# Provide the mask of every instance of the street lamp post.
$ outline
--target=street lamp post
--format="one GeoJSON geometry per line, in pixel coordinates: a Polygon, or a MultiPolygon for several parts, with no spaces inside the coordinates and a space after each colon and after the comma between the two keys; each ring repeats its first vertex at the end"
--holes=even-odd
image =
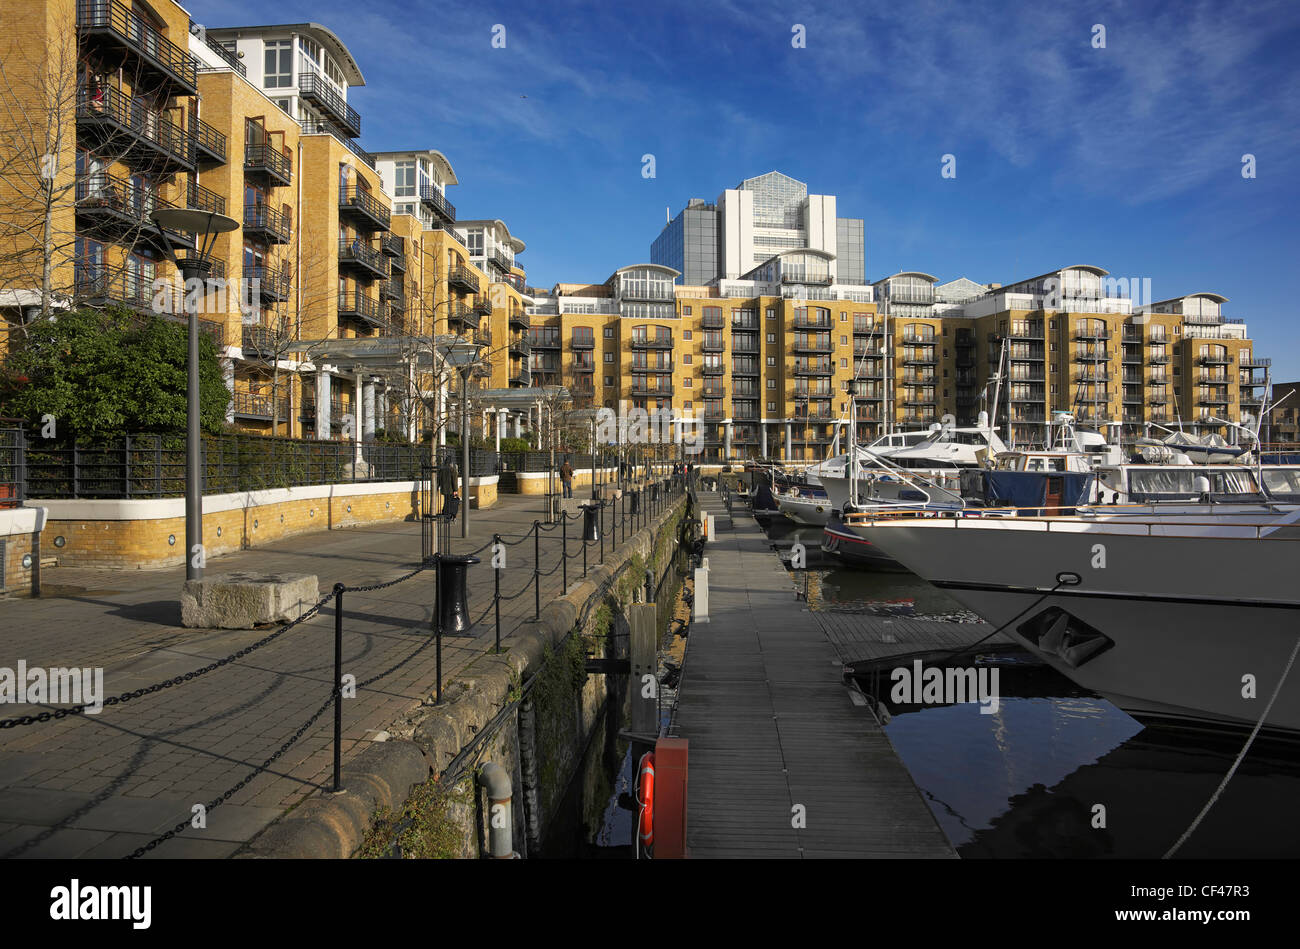
{"type": "Polygon", "coordinates": [[[185,285],[183,298],[188,327],[186,458],[186,580],[200,580],[203,575],[205,558],[202,554],[202,478],[201,461],[199,357],[197,299],[191,300],[191,280],[204,281],[211,272],[213,248],[218,235],[232,231],[240,226],[238,221],[222,214],[182,208],[161,208],[153,211],[152,219],[162,233],[168,255],[181,272],[185,285]],[[179,259],[168,235],[168,231],[194,233],[196,246],[195,253],[179,259]]]}
{"type": "Polygon", "coordinates": [[[461,538],[468,538],[469,482],[470,451],[469,446],[469,377],[479,358],[481,344],[467,340],[459,339],[448,345],[442,355],[450,367],[460,372],[462,382],[460,430],[462,460],[461,465],[461,538]]]}

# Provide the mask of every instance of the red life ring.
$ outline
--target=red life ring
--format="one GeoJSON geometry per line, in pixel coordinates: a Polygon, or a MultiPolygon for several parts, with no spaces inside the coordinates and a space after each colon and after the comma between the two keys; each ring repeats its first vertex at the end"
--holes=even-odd
{"type": "Polygon", "coordinates": [[[639,825],[640,840],[643,847],[650,847],[654,843],[653,820],[654,790],[654,753],[648,752],[642,758],[639,766],[637,800],[640,806],[639,825]]]}

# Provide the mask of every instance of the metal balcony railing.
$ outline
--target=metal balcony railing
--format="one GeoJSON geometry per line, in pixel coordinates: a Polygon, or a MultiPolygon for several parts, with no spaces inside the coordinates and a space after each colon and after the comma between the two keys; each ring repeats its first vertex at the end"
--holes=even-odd
{"type": "Polygon", "coordinates": [[[354,185],[340,191],[339,200],[339,211],[340,215],[363,227],[370,224],[369,231],[387,231],[391,224],[391,211],[368,190],[354,185]]]}
{"type": "Polygon", "coordinates": [[[97,144],[137,163],[162,166],[163,170],[193,171],[196,159],[196,143],[194,135],[174,123],[160,111],[111,87],[87,88],[78,88],[76,113],[79,129],[97,144]]]}
{"type": "Polygon", "coordinates": [[[449,224],[454,224],[456,219],[456,208],[437,188],[431,185],[421,185],[420,190],[420,200],[432,210],[439,215],[449,224]]]}
{"type": "Polygon", "coordinates": [[[225,198],[216,192],[206,188],[191,180],[187,184],[187,206],[194,209],[207,211],[218,214],[225,215],[226,203],[225,198]]]}
{"type": "Polygon", "coordinates": [[[189,52],[166,38],[154,27],[117,0],[79,0],[77,7],[77,29],[83,43],[94,42],[106,43],[135,56],[140,66],[155,73],[173,88],[171,94],[197,95],[197,62],[189,52]]]}
{"type": "MultiPolygon", "coordinates": [[[[100,172],[79,177],[75,183],[76,213],[84,228],[100,232],[109,231],[120,236],[140,235],[161,248],[163,231],[154,224],[151,216],[155,209],[176,207],[173,203],[160,197],[156,193],[134,181],[100,172]]],[[[194,248],[193,234],[167,230],[166,235],[174,246],[194,248]]]]}
{"type": "Polygon", "coordinates": [[[669,336],[650,337],[646,336],[640,337],[634,336],[630,342],[631,348],[635,350],[639,349],[652,350],[673,350],[673,339],[669,336]]]}
{"type": "Polygon", "coordinates": [[[373,326],[382,326],[385,321],[379,302],[358,289],[350,292],[341,292],[338,297],[338,316],[365,322],[373,326]]]}
{"type": "Polygon", "coordinates": [[[265,205],[245,205],[243,227],[246,234],[255,234],[270,243],[288,243],[292,233],[292,220],[288,214],[265,205]]]}
{"type": "Polygon", "coordinates": [[[367,276],[382,278],[388,277],[390,273],[388,259],[384,257],[380,251],[363,241],[356,239],[349,241],[345,239],[339,241],[339,266],[347,266],[356,271],[363,271],[367,276]]]}
{"type": "Polygon", "coordinates": [[[272,185],[287,186],[292,182],[292,157],[269,143],[246,144],[244,165],[246,174],[263,175],[272,185]]]}
{"type": "Polygon", "coordinates": [[[450,269],[447,280],[449,285],[468,293],[478,293],[480,284],[477,277],[467,266],[459,265],[450,269]]]}
{"type": "Polygon", "coordinates": [[[310,71],[298,74],[298,84],[299,94],[305,99],[322,109],[333,119],[338,122],[343,130],[353,137],[361,136],[361,118],[358,112],[349,105],[343,95],[324,77],[310,71]]]}
{"type": "Polygon", "coordinates": [[[288,298],[291,286],[291,274],[285,269],[264,265],[252,265],[244,268],[244,277],[246,281],[255,281],[262,301],[283,301],[288,298]]]}
{"type": "MultiPolygon", "coordinates": [[[[190,27],[191,34],[199,36],[207,47],[219,57],[231,68],[243,77],[247,77],[247,68],[234,52],[230,51],[219,42],[214,39],[196,23],[191,22],[190,27]]],[[[195,63],[199,72],[212,71],[212,68],[201,63],[195,63]]]]}

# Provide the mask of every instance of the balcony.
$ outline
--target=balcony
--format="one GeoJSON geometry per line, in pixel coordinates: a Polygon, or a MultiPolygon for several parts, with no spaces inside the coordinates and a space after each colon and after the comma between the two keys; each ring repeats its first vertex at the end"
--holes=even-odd
{"type": "Polygon", "coordinates": [[[595,346],[594,338],[588,337],[575,337],[570,340],[570,349],[574,351],[593,351],[595,346]]]}
{"type": "Polygon", "coordinates": [[[338,296],[338,318],[343,319],[348,319],[375,327],[382,327],[385,322],[383,312],[378,301],[367,296],[363,291],[355,290],[350,292],[340,292],[338,296]]]}
{"type": "Polygon", "coordinates": [[[633,381],[630,390],[632,396],[641,397],[649,397],[672,398],[673,388],[670,384],[658,383],[653,383],[647,378],[641,378],[633,381]]]}
{"type": "Polygon", "coordinates": [[[226,136],[215,128],[200,119],[194,119],[194,130],[197,163],[210,166],[225,164],[227,160],[227,141],[226,136]]]}
{"type": "Polygon", "coordinates": [[[462,292],[478,294],[479,290],[479,282],[477,277],[467,266],[459,265],[450,269],[447,280],[450,286],[462,292]]]}
{"type": "Polygon", "coordinates": [[[174,123],[160,112],[110,86],[93,89],[78,88],[76,113],[78,133],[81,143],[112,152],[113,157],[140,167],[147,167],[159,173],[194,172],[196,165],[196,144],[194,135],[174,123]]]}
{"type": "Polygon", "coordinates": [[[709,377],[721,376],[725,375],[726,371],[725,365],[720,364],[706,364],[702,366],[700,370],[702,375],[709,377]]]}
{"type": "Polygon", "coordinates": [[[906,386],[934,385],[938,378],[934,372],[919,374],[905,374],[901,384],[906,386]]]}
{"type": "Polygon", "coordinates": [[[595,367],[594,361],[590,360],[583,360],[581,361],[575,360],[572,364],[571,368],[574,373],[585,374],[594,373],[595,367]]]}
{"type": "Polygon", "coordinates": [[[292,228],[291,219],[288,214],[273,209],[265,205],[245,205],[243,227],[245,237],[257,239],[269,244],[286,244],[290,242],[292,228]]]}
{"type": "Polygon", "coordinates": [[[1073,357],[1073,361],[1080,362],[1107,362],[1110,356],[1103,350],[1087,350],[1083,351],[1075,350],[1073,357]]]}
{"type": "Polygon", "coordinates": [[[247,282],[256,282],[261,300],[265,302],[282,302],[288,299],[291,286],[291,274],[286,270],[262,265],[244,267],[244,277],[247,282]]]}
{"type": "Polygon", "coordinates": [[[732,372],[733,376],[756,377],[760,374],[757,363],[752,363],[736,362],[732,368],[732,372]]]}
{"type": "Polygon", "coordinates": [[[883,323],[861,324],[855,323],[853,331],[853,335],[858,336],[879,336],[884,334],[884,330],[883,323]]]}
{"type": "Polygon", "coordinates": [[[274,329],[263,325],[243,325],[241,332],[241,348],[246,359],[259,358],[269,361],[276,359],[278,354],[284,351],[286,341],[282,342],[274,329]]]}
{"type": "Polygon", "coordinates": [[[379,241],[381,253],[390,258],[394,268],[405,271],[405,247],[404,238],[390,233],[385,233],[380,236],[379,241]]]}
{"type": "Polygon", "coordinates": [[[1163,365],[1169,363],[1170,357],[1164,354],[1156,355],[1154,354],[1149,356],[1147,361],[1152,365],[1163,365]]]}
{"type": "Polygon", "coordinates": [[[673,340],[671,336],[648,337],[644,336],[641,337],[635,336],[630,340],[630,347],[634,350],[673,350],[673,340]]]}
{"type": "Polygon", "coordinates": [[[246,176],[253,176],[262,180],[270,187],[286,187],[292,182],[292,157],[274,146],[267,143],[246,145],[245,150],[244,170],[246,176]]]}
{"type": "Polygon", "coordinates": [[[936,399],[932,396],[927,397],[923,396],[918,396],[906,395],[903,400],[902,405],[910,407],[932,407],[937,405],[936,399]]]}
{"type": "Polygon", "coordinates": [[[727,417],[725,410],[722,408],[704,408],[703,417],[706,421],[720,421],[727,417]]]}
{"type": "Polygon", "coordinates": [[[487,259],[487,263],[495,267],[503,274],[509,274],[513,266],[513,261],[508,256],[495,247],[487,259]]]}
{"type": "Polygon", "coordinates": [[[222,215],[226,213],[226,203],[225,198],[216,192],[206,188],[191,180],[187,184],[187,207],[222,215]]]}
{"type": "Polygon", "coordinates": [[[1109,372],[1103,371],[1085,371],[1075,373],[1072,377],[1075,382],[1109,382],[1111,377],[1109,372]]]}
{"type": "Polygon", "coordinates": [[[493,311],[493,306],[490,300],[484,297],[480,297],[472,306],[473,311],[479,316],[484,318],[492,316],[493,311]]]}
{"type": "MultiPolygon", "coordinates": [[[[237,55],[224,47],[197,24],[191,21],[189,30],[191,34],[201,38],[205,45],[231,68],[241,76],[247,79],[247,68],[239,59],[237,55]]],[[[207,72],[216,71],[219,67],[212,67],[200,62],[196,62],[197,72],[207,72]]]]}
{"type": "Polygon", "coordinates": [[[130,244],[141,238],[166,254],[166,240],[175,247],[193,250],[195,246],[193,234],[157,228],[151,216],[155,209],[175,207],[172,203],[132,181],[104,173],[95,173],[78,178],[75,185],[77,227],[80,232],[130,244]]]}
{"type": "Polygon", "coordinates": [[[701,318],[701,328],[708,329],[720,330],[725,328],[725,318],[721,312],[705,312],[701,318]]]}
{"type": "Polygon", "coordinates": [[[647,302],[670,303],[675,302],[675,292],[672,284],[664,284],[639,280],[637,281],[626,281],[620,288],[620,300],[632,302],[647,302]]]}
{"type": "Polygon", "coordinates": [[[449,310],[447,319],[455,332],[460,332],[466,329],[477,329],[480,324],[480,317],[473,307],[460,303],[454,303],[449,310]]]}
{"type": "Polygon", "coordinates": [[[813,329],[830,331],[834,327],[829,317],[822,318],[811,316],[806,314],[801,316],[796,313],[791,323],[792,327],[796,330],[803,329],[813,329]]]}
{"type": "Polygon", "coordinates": [[[456,208],[434,185],[420,185],[420,201],[438,215],[448,224],[454,224],[456,220],[456,208]]]}
{"type": "Polygon", "coordinates": [[[797,269],[789,271],[782,270],[781,279],[782,284],[790,284],[812,286],[828,286],[833,282],[829,272],[815,271],[809,271],[805,269],[797,269]]]}
{"type": "Polygon", "coordinates": [[[512,387],[527,387],[531,385],[531,371],[526,367],[520,367],[518,368],[511,368],[509,376],[509,382],[512,387]]]}
{"type": "Polygon", "coordinates": [[[1199,355],[1196,360],[1197,364],[1206,366],[1215,365],[1220,365],[1224,366],[1232,364],[1233,360],[1231,356],[1226,353],[1212,353],[1199,355]]]}
{"type": "Polygon", "coordinates": [[[390,277],[389,279],[381,282],[379,286],[380,299],[383,301],[404,301],[405,295],[403,284],[400,279],[394,279],[390,277]]]}
{"type": "Polygon", "coordinates": [[[793,353],[813,355],[822,354],[828,354],[834,352],[834,343],[828,338],[824,340],[805,340],[801,341],[797,340],[793,345],[793,353]]]}
{"type": "Polygon", "coordinates": [[[508,327],[513,328],[529,329],[531,323],[531,319],[529,315],[522,311],[511,312],[508,317],[508,327]]]}
{"type": "Polygon", "coordinates": [[[302,98],[318,107],[334,120],[345,133],[354,138],[361,135],[361,119],[359,113],[349,105],[344,97],[330,82],[314,72],[307,72],[298,74],[298,89],[302,98]]]}
{"type": "Polygon", "coordinates": [[[630,368],[632,373],[670,374],[673,370],[673,366],[671,362],[657,363],[652,363],[641,361],[634,361],[630,368]]]}
{"type": "Polygon", "coordinates": [[[80,45],[84,50],[95,48],[114,54],[112,58],[121,62],[125,53],[130,61],[125,65],[138,69],[144,78],[162,86],[168,96],[197,96],[197,62],[188,51],[162,36],[154,27],[116,0],[79,0],[77,7],[77,26],[80,45]]]}
{"type": "Polygon", "coordinates": [[[930,366],[937,365],[938,360],[932,351],[928,355],[915,352],[910,354],[905,353],[900,361],[903,366],[930,366]]]}
{"type": "Polygon", "coordinates": [[[391,211],[367,189],[353,186],[340,191],[339,200],[339,217],[350,222],[359,230],[369,233],[389,230],[391,223],[391,211]]]}
{"type": "Polygon", "coordinates": [[[792,371],[793,375],[798,377],[817,376],[829,376],[834,374],[834,366],[828,361],[822,362],[814,362],[796,363],[792,371]]]}
{"type": "Polygon", "coordinates": [[[710,338],[706,337],[701,344],[702,352],[709,353],[720,353],[725,352],[725,343],[720,337],[710,338]]]}
{"type": "Polygon", "coordinates": [[[718,399],[722,398],[726,395],[726,391],[725,387],[714,384],[715,385],[705,385],[702,389],[702,394],[705,399],[718,399]]]}
{"type": "Polygon", "coordinates": [[[388,261],[381,252],[360,239],[339,241],[339,269],[348,271],[359,277],[370,280],[387,278],[391,274],[388,261]]]}
{"type": "Polygon", "coordinates": [[[558,333],[547,333],[543,334],[530,334],[530,344],[533,349],[542,350],[559,350],[561,346],[558,333]]]}
{"type": "Polygon", "coordinates": [[[278,399],[278,404],[272,401],[270,395],[262,395],[246,392],[235,391],[232,396],[231,410],[234,415],[243,417],[270,420],[274,417],[283,420],[287,420],[289,409],[289,400],[285,398],[278,399]]]}
{"type": "Polygon", "coordinates": [[[1112,334],[1109,328],[1103,327],[1076,326],[1073,332],[1073,338],[1077,340],[1109,340],[1112,334]]]}
{"type": "Polygon", "coordinates": [[[1197,395],[1196,403],[1200,405],[1225,405],[1229,404],[1230,400],[1226,392],[1220,393],[1201,393],[1197,395]]]}
{"type": "Polygon", "coordinates": [[[531,353],[532,345],[526,337],[518,337],[510,340],[508,345],[509,349],[509,355],[519,357],[529,357],[531,353]]]}
{"type": "Polygon", "coordinates": [[[1271,358],[1244,356],[1239,363],[1240,368],[1245,369],[1270,368],[1272,363],[1271,358]]]}

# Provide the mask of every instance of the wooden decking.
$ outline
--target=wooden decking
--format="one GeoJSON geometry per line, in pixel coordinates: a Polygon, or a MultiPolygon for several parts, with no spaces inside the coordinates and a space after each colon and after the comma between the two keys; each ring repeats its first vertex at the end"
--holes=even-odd
{"type": "Polygon", "coordinates": [[[716,494],[701,493],[703,507],[717,516],[718,538],[705,549],[710,562],[710,623],[692,625],[672,733],[690,740],[687,847],[690,857],[798,858],[803,857],[954,857],[954,852],[885,735],[867,708],[855,704],[843,680],[843,661],[829,635],[795,595],[790,579],[753,519],[738,512],[733,524],[716,494]]]}
{"type": "Polygon", "coordinates": [[[989,636],[993,628],[985,622],[965,623],[917,619],[910,617],[892,617],[853,612],[815,611],[810,614],[817,621],[843,663],[852,666],[868,666],[906,654],[944,653],[962,649],[978,641],[979,645],[973,652],[986,653],[1015,647],[1014,642],[1002,632],[989,636]]]}

